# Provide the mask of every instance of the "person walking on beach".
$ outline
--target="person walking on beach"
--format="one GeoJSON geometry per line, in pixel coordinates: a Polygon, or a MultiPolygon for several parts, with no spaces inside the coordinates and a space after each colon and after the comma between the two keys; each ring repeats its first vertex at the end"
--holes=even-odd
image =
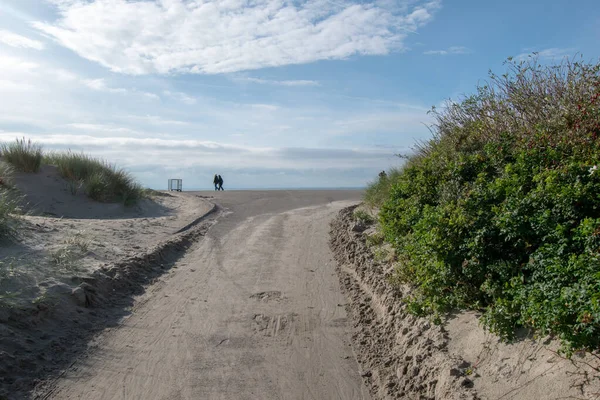
{"type": "Polygon", "coordinates": [[[219,174],[218,176],[218,190],[224,190],[223,187],[223,179],[219,174]]]}
{"type": "Polygon", "coordinates": [[[215,174],[213,181],[213,183],[215,187],[215,191],[220,190],[218,189],[219,185],[219,175],[215,174]]]}

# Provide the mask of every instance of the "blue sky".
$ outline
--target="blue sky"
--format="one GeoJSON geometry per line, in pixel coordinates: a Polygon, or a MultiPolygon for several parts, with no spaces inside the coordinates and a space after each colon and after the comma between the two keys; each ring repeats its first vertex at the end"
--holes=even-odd
{"type": "Polygon", "coordinates": [[[146,187],[165,188],[167,178],[182,177],[186,188],[209,188],[213,173],[221,173],[229,188],[286,187],[359,187],[375,177],[379,171],[400,164],[394,154],[409,152],[415,141],[429,138],[427,109],[472,92],[476,84],[486,79],[488,70],[504,73],[503,61],[509,56],[524,57],[535,50],[544,62],[560,61],[564,57],[582,53],[585,60],[598,60],[600,53],[600,2],[592,0],[499,1],[463,0],[354,0],[0,0],[0,141],[29,136],[49,149],[72,149],[103,157],[129,169],[146,187]]]}

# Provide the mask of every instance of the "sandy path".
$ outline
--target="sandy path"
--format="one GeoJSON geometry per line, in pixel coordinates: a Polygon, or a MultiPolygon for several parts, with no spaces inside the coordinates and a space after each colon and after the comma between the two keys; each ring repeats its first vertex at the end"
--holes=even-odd
{"type": "Polygon", "coordinates": [[[328,247],[329,222],[338,210],[350,203],[346,201],[330,202],[342,198],[354,199],[358,194],[344,195],[340,192],[331,197],[324,192],[317,196],[293,197],[281,193],[265,196],[221,194],[218,201],[233,212],[221,218],[206,237],[178,262],[176,273],[170,274],[154,285],[139,300],[129,317],[117,328],[102,335],[88,356],[77,361],[44,398],[57,399],[368,399],[368,393],[361,380],[358,366],[349,343],[350,324],[343,306],[346,301],[340,291],[332,257],[328,247]]]}

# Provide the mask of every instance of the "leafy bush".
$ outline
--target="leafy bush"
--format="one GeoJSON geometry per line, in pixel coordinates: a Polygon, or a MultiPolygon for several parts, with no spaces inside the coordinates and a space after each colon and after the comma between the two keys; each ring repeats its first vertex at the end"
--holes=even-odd
{"type": "Polygon", "coordinates": [[[77,154],[69,151],[67,152],[49,154],[46,158],[46,163],[56,166],[60,174],[66,179],[73,183],[74,188],[82,186],[86,194],[93,199],[102,202],[121,202],[128,206],[136,203],[143,196],[144,192],[142,188],[128,172],[104,161],[84,154],[77,154]]]}
{"type": "Polygon", "coordinates": [[[353,214],[354,219],[358,221],[360,221],[366,224],[371,224],[375,222],[375,219],[369,214],[366,211],[362,210],[355,210],[353,214]]]}
{"type": "Polygon", "coordinates": [[[11,143],[3,143],[0,148],[1,153],[4,160],[12,165],[17,169],[24,172],[38,172],[40,168],[43,156],[42,150],[41,146],[31,141],[24,138],[11,143]]]}
{"type": "Polygon", "coordinates": [[[401,170],[393,167],[387,174],[368,184],[364,197],[367,204],[372,207],[377,207],[384,203],[389,196],[391,188],[398,179],[401,174],[401,170]]]}
{"type": "Polygon", "coordinates": [[[371,234],[370,234],[365,237],[366,243],[369,247],[379,246],[379,245],[383,244],[385,239],[381,232],[377,231],[371,234]]]}
{"type": "Polygon", "coordinates": [[[566,61],[554,66],[542,66],[533,58],[525,62],[508,61],[509,71],[501,77],[491,74],[489,84],[478,87],[477,93],[457,103],[451,103],[441,112],[433,110],[436,120],[433,139],[421,146],[399,173],[381,210],[380,218],[386,239],[392,243],[400,256],[395,279],[415,284],[415,293],[408,301],[410,310],[417,314],[439,314],[455,307],[484,310],[483,324],[504,338],[512,339],[516,327],[528,327],[542,335],[550,334],[559,337],[567,353],[579,349],[598,349],[600,345],[600,172],[596,170],[600,160],[600,65],[566,61]]]}

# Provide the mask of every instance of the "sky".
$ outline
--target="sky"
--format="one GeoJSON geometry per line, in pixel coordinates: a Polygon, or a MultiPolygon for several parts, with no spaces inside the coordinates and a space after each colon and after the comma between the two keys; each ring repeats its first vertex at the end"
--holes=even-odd
{"type": "Polygon", "coordinates": [[[0,0],[0,142],[28,137],[50,150],[82,151],[103,158],[131,172],[144,186],[165,190],[168,178],[183,178],[184,189],[210,188],[214,173],[222,174],[227,188],[363,187],[382,170],[401,165],[402,160],[396,154],[409,154],[416,142],[430,138],[431,108],[473,92],[487,77],[489,70],[503,74],[506,57],[525,58],[534,51],[544,63],[578,55],[589,61],[598,61],[600,54],[600,2],[596,0],[489,0],[0,0]]]}

